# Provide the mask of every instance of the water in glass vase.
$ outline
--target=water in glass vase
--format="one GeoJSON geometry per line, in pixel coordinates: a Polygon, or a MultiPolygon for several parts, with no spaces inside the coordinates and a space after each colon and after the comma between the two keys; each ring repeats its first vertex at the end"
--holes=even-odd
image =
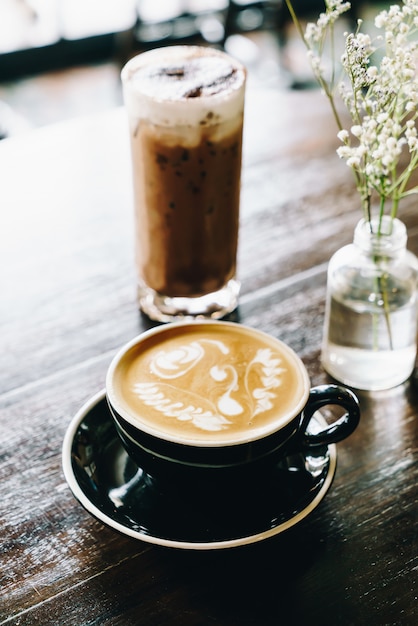
{"type": "Polygon", "coordinates": [[[383,306],[381,295],[371,292],[367,299],[350,298],[345,294],[333,293],[329,303],[329,332],[322,351],[322,362],[325,369],[338,380],[348,385],[359,389],[376,390],[390,388],[405,381],[409,376],[414,366],[416,351],[416,302],[409,289],[402,290],[398,283],[396,289],[389,289],[390,297],[389,307],[383,306]]]}
{"type": "Polygon", "coordinates": [[[405,225],[396,218],[382,215],[382,219],[360,220],[355,230],[353,243],[338,249],[329,261],[327,283],[327,295],[322,352],[322,363],[326,371],[339,381],[358,389],[371,390],[388,389],[405,381],[414,370],[416,351],[418,258],[406,248],[407,234],[405,225]]]}

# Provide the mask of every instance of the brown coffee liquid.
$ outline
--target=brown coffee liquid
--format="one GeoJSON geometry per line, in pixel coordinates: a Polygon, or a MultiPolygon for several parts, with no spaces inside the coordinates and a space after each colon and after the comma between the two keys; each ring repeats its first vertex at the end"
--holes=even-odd
{"type": "MultiPolygon", "coordinates": [[[[242,119],[237,119],[229,130],[230,123],[224,123],[225,133],[219,126],[205,128],[203,119],[198,142],[191,145],[189,141],[179,142],[177,129],[174,137],[168,128],[155,126],[143,120],[139,122],[136,135],[132,141],[135,167],[137,240],[139,244],[137,248],[138,272],[147,285],[159,293],[169,296],[197,296],[218,290],[235,275],[239,216],[239,204],[242,140],[242,119]]],[[[188,129],[184,133],[188,138],[188,129]]]]}
{"type": "Polygon", "coordinates": [[[161,331],[147,336],[125,354],[116,371],[115,390],[124,409],[146,428],[154,429],[164,437],[196,442],[231,443],[280,427],[300,411],[306,401],[309,385],[306,372],[294,353],[274,339],[240,325],[212,323],[196,323],[167,327],[161,331]]]}

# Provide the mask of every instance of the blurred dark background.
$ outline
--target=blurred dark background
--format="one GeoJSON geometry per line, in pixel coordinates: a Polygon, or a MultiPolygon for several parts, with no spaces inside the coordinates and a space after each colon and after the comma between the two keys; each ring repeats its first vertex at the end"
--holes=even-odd
{"type": "MultiPolygon", "coordinates": [[[[292,26],[284,0],[0,0],[0,137],[6,137],[31,128],[81,115],[108,109],[122,104],[120,68],[135,53],[154,47],[179,43],[191,43],[221,47],[247,65],[250,81],[275,88],[298,88],[310,86],[311,79],[304,49],[292,26]]],[[[322,0],[295,0],[294,5],[303,19],[315,19],[324,6],[322,0]]],[[[353,20],[361,11],[367,15],[368,4],[355,1],[352,14],[353,20]]]]}

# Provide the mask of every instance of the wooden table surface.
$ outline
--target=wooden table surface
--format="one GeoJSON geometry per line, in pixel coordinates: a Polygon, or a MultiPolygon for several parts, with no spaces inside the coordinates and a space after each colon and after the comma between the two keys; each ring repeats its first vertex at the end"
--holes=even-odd
{"type": "MultiPolygon", "coordinates": [[[[192,625],[410,625],[418,623],[418,529],[417,494],[418,390],[416,377],[391,391],[359,394],[362,413],[361,424],[351,437],[337,445],[338,461],[334,483],[323,502],[303,522],[267,541],[235,549],[197,552],[164,548],[121,535],[95,520],[78,504],[67,485],[61,467],[62,442],[69,423],[80,407],[103,387],[107,367],[117,348],[150,325],[137,311],[133,259],[130,159],[124,110],[47,127],[0,143],[0,311],[0,624],[83,625],[97,624],[192,625]]],[[[329,381],[319,362],[327,262],[334,251],[351,240],[360,210],[350,171],[334,154],[338,141],[326,101],[319,92],[248,91],[246,115],[239,266],[242,294],[235,320],[270,333],[288,343],[302,357],[314,385],[329,381]]],[[[418,201],[411,196],[399,212],[409,230],[409,248],[418,254],[418,201]]]]}

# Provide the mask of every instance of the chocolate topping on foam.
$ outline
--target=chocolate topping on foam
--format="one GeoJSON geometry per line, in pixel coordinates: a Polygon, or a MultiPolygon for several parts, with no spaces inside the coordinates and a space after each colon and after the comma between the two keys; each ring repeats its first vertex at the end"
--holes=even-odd
{"type": "Polygon", "coordinates": [[[132,78],[135,83],[141,84],[141,91],[149,96],[157,96],[170,100],[179,100],[211,96],[232,90],[242,84],[242,78],[237,68],[233,66],[229,60],[215,56],[189,58],[183,62],[178,62],[171,65],[161,63],[157,65],[140,67],[134,70],[132,78]]]}

